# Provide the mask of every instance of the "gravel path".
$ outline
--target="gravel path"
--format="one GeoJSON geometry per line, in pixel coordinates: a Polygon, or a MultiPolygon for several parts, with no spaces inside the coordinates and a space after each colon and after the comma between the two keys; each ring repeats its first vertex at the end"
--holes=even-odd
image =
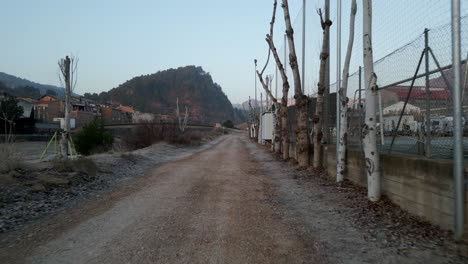
{"type": "MultiPolygon", "coordinates": [[[[205,150],[173,162],[166,163],[152,169],[147,169],[143,176],[128,180],[114,191],[105,193],[83,205],[69,209],[53,217],[6,236],[0,242],[0,258],[5,263],[466,263],[467,258],[463,256],[466,245],[455,245],[449,241],[437,245],[432,239],[420,240],[410,231],[405,235],[394,233],[400,237],[394,240],[387,240],[388,231],[380,224],[381,218],[374,218],[373,231],[366,225],[355,222],[360,219],[362,208],[346,203],[345,199],[351,197],[351,191],[345,193],[318,177],[310,177],[310,172],[296,170],[289,164],[278,160],[267,150],[250,142],[245,135],[236,133],[224,138],[218,143],[205,150]]],[[[403,229],[412,223],[401,223],[403,229]]]]}

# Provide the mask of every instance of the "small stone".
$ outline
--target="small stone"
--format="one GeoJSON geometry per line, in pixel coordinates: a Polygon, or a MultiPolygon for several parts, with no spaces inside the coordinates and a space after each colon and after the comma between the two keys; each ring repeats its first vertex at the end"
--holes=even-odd
{"type": "Polygon", "coordinates": [[[45,186],[44,185],[40,183],[38,183],[34,184],[31,188],[31,191],[34,192],[45,192],[46,190],[45,186]]]}
{"type": "Polygon", "coordinates": [[[0,184],[11,184],[16,182],[16,181],[12,175],[10,174],[0,174],[0,184]]]}
{"type": "Polygon", "coordinates": [[[81,174],[78,172],[72,172],[68,174],[68,177],[71,178],[75,178],[79,176],[81,174]]]}
{"type": "Polygon", "coordinates": [[[18,178],[22,176],[23,175],[19,172],[15,170],[13,170],[9,172],[9,176],[10,176],[14,178],[18,178]]]}
{"type": "Polygon", "coordinates": [[[67,186],[71,183],[70,182],[69,180],[53,176],[47,175],[41,175],[43,176],[39,176],[38,178],[41,183],[46,186],[51,186],[60,187],[67,186]]]}

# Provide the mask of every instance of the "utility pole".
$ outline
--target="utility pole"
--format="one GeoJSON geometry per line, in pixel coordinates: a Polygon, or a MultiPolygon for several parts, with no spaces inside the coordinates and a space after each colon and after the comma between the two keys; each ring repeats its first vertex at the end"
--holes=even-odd
{"type": "MultiPolygon", "coordinates": [[[[337,0],[337,70],[336,75],[337,73],[336,84],[336,147],[338,145],[340,138],[340,131],[339,127],[340,121],[340,112],[339,114],[340,108],[340,103],[339,90],[341,86],[341,0],[337,0]]],[[[336,148],[336,157],[338,157],[338,147],[337,147],[336,148]]]]}
{"type": "Polygon", "coordinates": [[[305,31],[306,25],[306,0],[303,0],[303,4],[302,25],[303,26],[302,29],[302,92],[304,95],[305,91],[305,42],[306,44],[305,40],[306,34],[305,35],[306,29],[305,31]]]}
{"type": "Polygon", "coordinates": [[[255,113],[258,109],[257,96],[257,72],[256,74],[257,70],[257,59],[254,59],[255,69],[254,68],[255,86],[255,113]]]}
{"type": "Polygon", "coordinates": [[[463,135],[462,116],[463,112],[462,105],[461,69],[461,49],[460,18],[460,0],[452,0],[451,8],[452,18],[452,65],[453,75],[452,86],[454,133],[453,141],[454,151],[453,149],[454,157],[453,165],[454,189],[454,235],[456,240],[461,240],[464,232],[464,203],[465,184],[464,173],[463,135]]]}
{"type": "MultiPolygon", "coordinates": [[[[330,60],[329,57],[326,61],[325,72],[325,87],[326,87],[324,95],[324,103],[322,128],[323,134],[322,142],[328,144],[329,144],[331,139],[330,126],[330,60]]],[[[330,20],[329,12],[330,0],[325,0],[325,22],[330,20]]],[[[330,55],[330,35],[329,33],[324,36],[325,40],[328,44],[326,46],[325,53],[330,55]]]]}

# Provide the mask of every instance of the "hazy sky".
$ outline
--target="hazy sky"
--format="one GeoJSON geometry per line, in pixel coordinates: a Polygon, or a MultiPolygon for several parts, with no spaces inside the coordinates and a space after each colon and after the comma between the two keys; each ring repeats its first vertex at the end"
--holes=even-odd
{"type": "MultiPolygon", "coordinates": [[[[262,65],[268,52],[264,38],[269,29],[269,22],[271,18],[272,0],[239,0],[235,1],[213,0],[169,0],[81,0],[77,1],[51,0],[17,0],[3,1],[0,19],[0,71],[41,83],[59,85],[57,60],[70,52],[79,57],[79,77],[76,93],[106,91],[136,76],[188,65],[202,66],[223,89],[233,103],[245,101],[249,95],[253,96],[254,73],[253,59],[257,57],[262,65]]],[[[380,18],[375,24],[376,36],[383,36],[375,39],[375,60],[420,34],[425,25],[431,26],[441,24],[449,18],[450,6],[448,0],[407,0],[385,1],[375,3],[375,17],[380,18]]],[[[308,18],[307,31],[308,49],[306,58],[311,66],[306,66],[308,89],[313,91],[318,73],[318,57],[321,40],[321,34],[316,10],[324,0],[308,0],[307,10],[308,18]]],[[[284,26],[282,8],[278,6],[275,41],[280,50],[282,42],[284,26]]],[[[300,20],[297,16],[301,10],[302,0],[290,0],[290,11],[296,27],[296,33],[300,35],[300,20]]],[[[353,54],[352,70],[362,63],[362,53],[353,54]]],[[[349,18],[349,1],[343,0],[343,23],[349,18]]],[[[355,47],[358,52],[362,52],[362,38],[357,34],[355,47]]],[[[343,24],[343,49],[347,46],[347,24],[343,24]]],[[[332,0],[331,19],[336,20],[336,1],[332,0]]],[[[335,57],[332,53],[332,81],[335,73],[335,57]]],[[[336,35],[336,27],[332,26],[332,43],[336,35]]],[[[357,21],[357,33],[362,32],[362,25],[357,21]]],[[[271,66],[269,72],[275,72],[271,66]]]]}

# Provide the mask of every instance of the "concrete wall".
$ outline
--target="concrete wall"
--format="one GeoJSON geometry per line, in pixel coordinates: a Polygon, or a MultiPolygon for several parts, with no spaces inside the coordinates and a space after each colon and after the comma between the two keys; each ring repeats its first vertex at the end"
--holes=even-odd
{"type": "MultiPolygon", "coordinates": [[[[387,196],[396,204],[411,213],[419,216],[445,229],[453,230],[454,217],[453,210],[454,206],[453,191],[453,164],[451,160],[446,160],[426,159],[421,157],[400,155],[393,155],[381,154],[382,178],[382,193],[387,196]]],[[[363,153],[358,150],[348,150],[347,155],[347,170],[346,178],[359,185],[367,187],[367,181],[363,153]]],[[[324,149],[324,166],[326,167],[330,177],[335,178],[336,172],[335,146],[326,146],[324,149]]],[[[468,238],[468,190],[465,193],[465,237],[468,238]]]]}

